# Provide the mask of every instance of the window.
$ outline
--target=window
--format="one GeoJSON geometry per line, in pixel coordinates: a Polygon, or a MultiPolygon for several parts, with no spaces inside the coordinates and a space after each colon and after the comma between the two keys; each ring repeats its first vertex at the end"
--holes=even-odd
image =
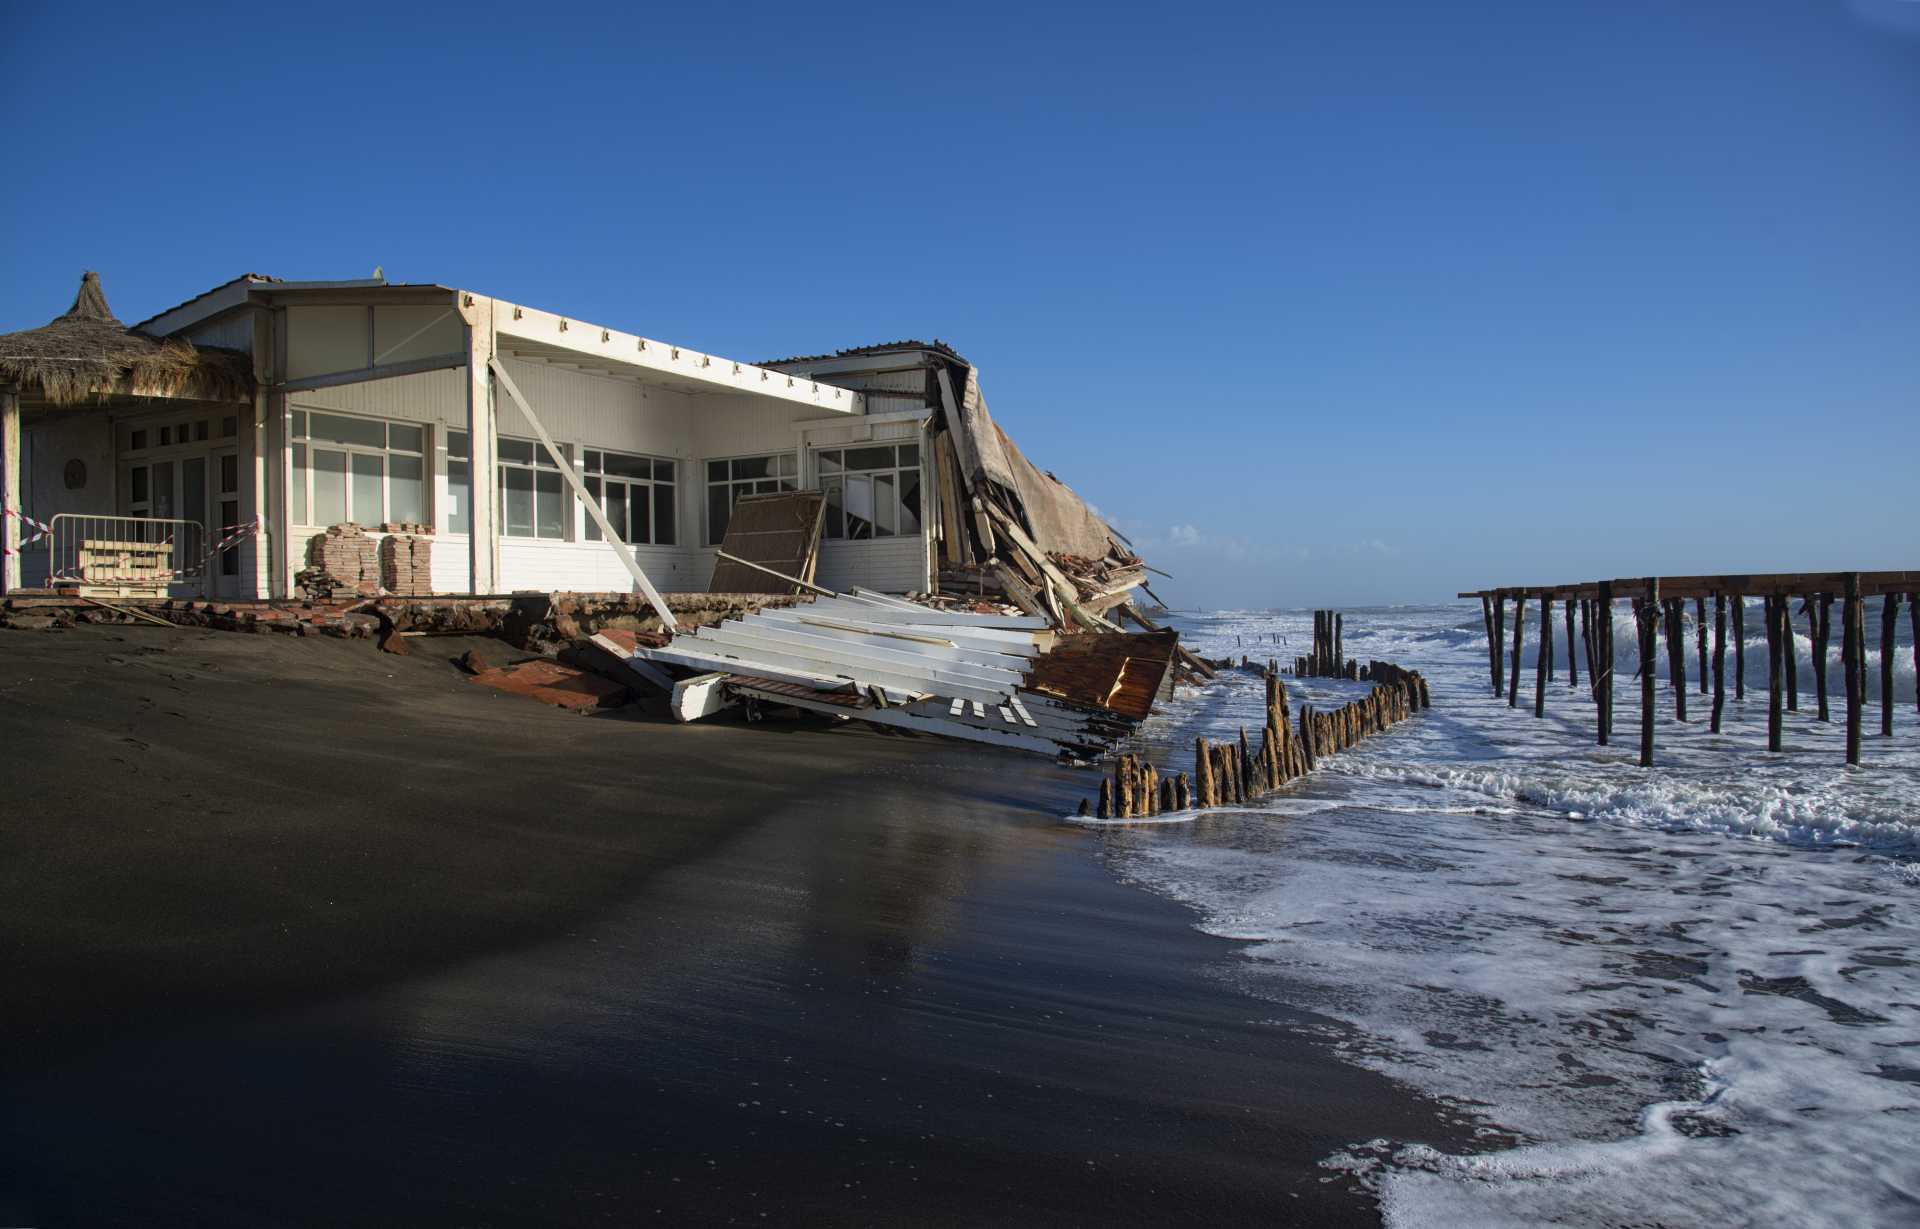
{"type": "Polygon", "coordinates": [[[391,522],[425,522],[427,515],[425,476],[425,431],[420,426],[315,412],[294,412],[293,487],[290,493],[290,511],[296,524],[329,525],[349,521],[368,526],[391,522]]]}
{"type": "MultiPolygon", "coordinates": [[[[650,458],[589,449],[584,452],[584,482],[590,496],[599,502],[613,530],[628,544],[674,545],[676,541],[675,462],[669,459],[650,458]]],[[[589,516],[584,530],[587,538],[598,542],[603,536],[597,523],[589,516]]]]}
{"type": "Polygon", "coordinates": [[[497,442],[499,460],[498,487],[504,534],[508,536],[566,540],[569,517],[568,496],[563,477],[544,447],[536,442],[502,437],[497,442]]]}
{"type": "Polygon", "coordinates": [[[824,537],[855,540],[919,534],[921,495],[918,445],[904,444],[823,450],[816,453],[819,483],[827,502],[824,537]]]}
{"type": "Polygon", "coordinates": [[[448,431],[446,435],[447,467],[447,533],[470,533],[472,491],[469,434],[463,431],[448,431]]]}
{"type": "Polygon", "coordinates": [[[742,495],[767,493],[798,489],[797,459],[792,453],[763,456],[710,461],[707,465],[707,490],[706,523],[707,545],[716,546],[723,542],[733,506],[742,495]]]}
{"type": "Polygon", "coordinates": [[[148,446],[148,432],[144,429],[136,429],[130,432],[130,449],[136,451],[144,451],[148,446]]]}

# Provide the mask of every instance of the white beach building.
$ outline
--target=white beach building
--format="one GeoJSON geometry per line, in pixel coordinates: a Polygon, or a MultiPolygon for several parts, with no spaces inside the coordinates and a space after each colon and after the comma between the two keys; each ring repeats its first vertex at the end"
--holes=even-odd
{"type": "MultiPolygon", "coordinates": [[[[829,495],[817,580],[826,587],[926,591],[940,567],[931,525],[941,506],[924,432],[944,348],[914,342],[760,366],[453,287],[379,281],[295,282],[248,274],[204,292],[125,331],[141,345],[181,341],[250,371],[252,380],[143,379],[136,368],[62,399],[0,360],[6,506],[32,519],[7,518],[9,544],[64,516],[182,524],[179,537],[205,546],[175,568],[210,597],[253,598],[291,595],[309,538],[334,523],[431,525],[433,586],[441,594],[484,594],[528,590],[629,591],[635,583],[500,379],[513,384],[661,591],[705,589],[732,504],[741,494],[809,486],[829,495]],[[216,550],[231,526],[258,526],[227,550],[216,550]]],[[[44,584],[62,565],[45,539],[7,557],[7,589],[44,584]]],[[[45,329],[0,339],[0,347],[74,322],[118,328],[91,274],[73,311],[45,329]]]]}

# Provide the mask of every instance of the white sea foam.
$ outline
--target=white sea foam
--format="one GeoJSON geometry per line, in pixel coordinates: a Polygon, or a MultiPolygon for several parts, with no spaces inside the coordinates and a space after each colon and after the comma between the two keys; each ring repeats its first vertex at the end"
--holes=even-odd
{"type": "MultiPolygon", "coordinates": [[[[1205,930],[1249,942],[1235,970],[1249,992],[1337,1022],[1311,1032],[1345,1057],[1446,1101],[1483,1133],[1489,1152],[1453,1157],[1411,1142],[1374,1141],[1329,1159],[1329,1172],[1367,1183],[1392,1224],[1900,1224],[1920,1222],[1920,868],[1920,736],[1909,700],[1892,745],[1870,736],[1863,770],[1841,766],[1841,729],[1813,721],[1810,686],[1788,722],[1790,755],[1764,752],[1764,692],[1730,706],[1726,734],[1705,732],[1706,697],[1692,696],[1694,722],[1678,727],[1663,687],[1658,770],[1636,768],[1637,708],[1622,685],[1616,748],[1593,747],[1591,705],[1559,675],[1544,719],[1532,718],[1533,671],[1524,672],[1521,710],[1492,698],[1478,610],[1350,611],[1347,653],[1421,668],[1433,682],[1437,709],[1332,760],[1265,810],[1212,814],[1164,830],[1114,826],[1099,833],[1121,874],[1200,909],[1205,930]]],[[[1194,733],[1222,736],[1259,722],[1260,682],[1248,673],[1184,700],[1146,732],[1163,768],[1187,768],[1194,733]]],[[[1310,638],[1309,615],[1213,615],[1184,622],[1203,653],[1291,660],[1310,638]]],[[[1288,679],[1294,702],[1338,703],[1353,685],[1288,679]]],[[[1615,629],[1622,676],[1633,670],[1631,629],[1615,629]]]]}

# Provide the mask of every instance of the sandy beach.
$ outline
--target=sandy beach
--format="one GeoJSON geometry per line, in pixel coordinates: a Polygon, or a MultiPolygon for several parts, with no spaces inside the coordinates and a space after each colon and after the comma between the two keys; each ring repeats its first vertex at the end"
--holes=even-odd
{"type": "Polygon", "coordinates": [[[1191,911],[1114,879],[1090,834],[1058,823],[1090,778],[1034,758],[801,723],[678,727],[636,712],[581,718],[471,686],[447,663],[459,641],[420,640],[404,659],[344,641],[92,627],[56,634],[8,633],[0,670],[6,820],[0,827],[0,925],[8,971],[0,1221],[27,1224],[577,1224],[656,1219],[681,1223],[1146,1223],[1231,1217],[1304,1224],[1374,1223],[1374,1205],[1317,1164],[1351,1141],[1386,1136],[1465,1147],[1428,1104],[1277,1029],[1287,1010],[1240,994],[1223,979],[1237,945],[1197,932],[1191,911]]]}

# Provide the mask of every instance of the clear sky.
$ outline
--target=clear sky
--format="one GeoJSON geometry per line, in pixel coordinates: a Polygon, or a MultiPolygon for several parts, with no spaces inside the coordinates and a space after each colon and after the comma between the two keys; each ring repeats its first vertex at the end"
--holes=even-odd
{"type": "Polygon", "coordinates": [[[1920,0],[1611,0],[1108,6],[490,5],[71,5],[12,0],[0,49],[0,109],[9,119],[0,202],[0,330],[34,326],[66,308],[82,268],[98,268],[117,314],[131,322],[247,270],[291,278],[387,276],[460,285],[749,361],[907,337],[942,337],[979,365],[994,413],[1036,461],[1076,487],[1177,579],[1154,587],[1177,604],[1254,606],[1425,600],[1484,585],[1668,572],[1920,566],[1920,0]]]}

